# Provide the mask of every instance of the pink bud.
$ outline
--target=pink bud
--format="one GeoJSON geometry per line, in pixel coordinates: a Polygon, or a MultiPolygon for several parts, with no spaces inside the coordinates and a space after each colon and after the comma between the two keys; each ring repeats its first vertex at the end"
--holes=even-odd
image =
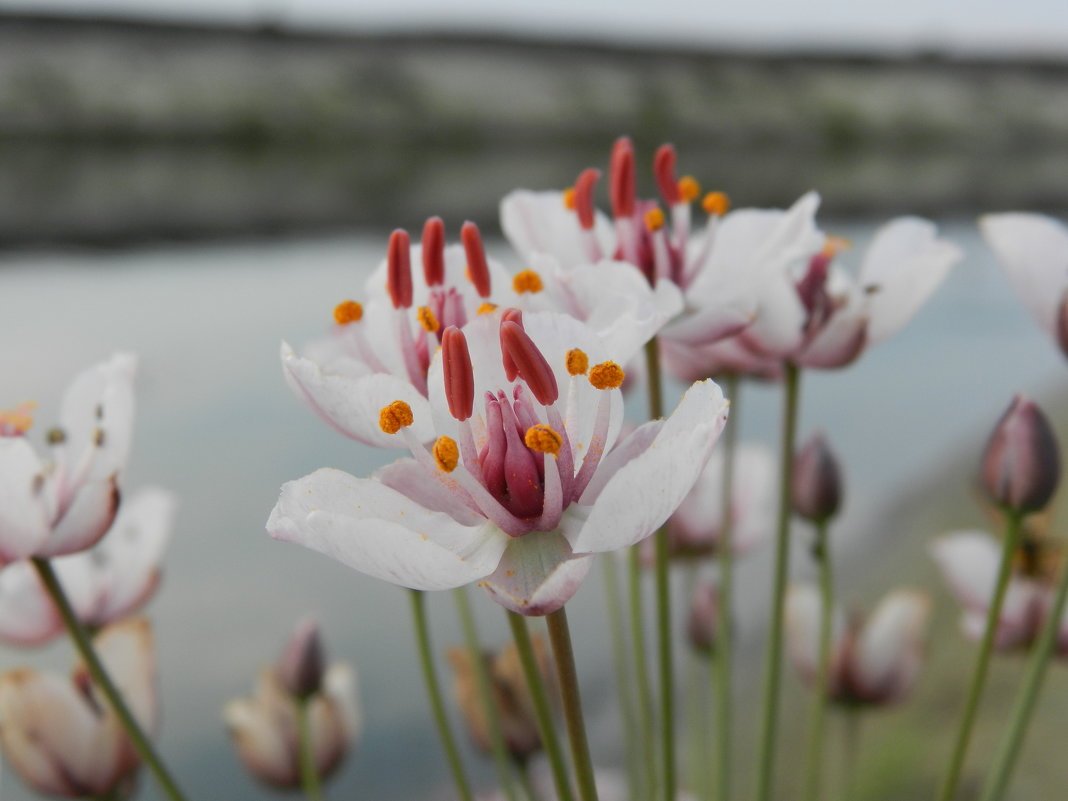
{"type": "Polygon", "coordinates": [[[305,619],[297,625],[277,663],[277,670],[280,681],[287,691],[297,698],[306,699],[320,690],[325,667],[325,659],[318,624],[310,619],[305,619]]]}
{"type": "Polygon", "coordinates": [[[1060,470],[1058,445],[1049,421],[1037,405],[1018,394],[993,431],[982,458],[980,476],[983,488],[995,503],[1011,512],[1027,514],[1041,510],[1047,505],[1057,486],[1060,470]]]}
{"type": "Polygon", "coordinates": [[[815,524],[822,524],[835,515],[840,507],[842,490],[842,484],[837,460],[821,432],[817,432],[805,444],[795,458],[792,489],[793,507],[796,514],[815,524]]]}

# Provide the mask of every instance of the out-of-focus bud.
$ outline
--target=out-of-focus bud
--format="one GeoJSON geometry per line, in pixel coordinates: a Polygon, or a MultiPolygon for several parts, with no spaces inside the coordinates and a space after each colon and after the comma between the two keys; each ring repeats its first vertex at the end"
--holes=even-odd
{"type": "Polygon", "coordinates": [[[322,671],[322,651],[317,628],[312,624],[301,623],[283,654],[280,665],[262,670],[253,696],[234,700],[225,705],[224,717],[242,761],[253,776],[265,783],[283,788],[296,788],[301,785],[298,704],[306,704],[314,761],[320,780],[329,777],[337,768],[360,733],[361,726],[355,669],[347,663],[336,663],[322,671]],[[319,688],[302,697],[293,687],[306,687],[316,658],[318,662],[319,688]],[[282,679],[282,664],[288,661],[290,677],[282,679]],[[309,656],[314,651],[319,651],[318,656],[309,656]]]}
{"type": "MultiPolygon", "coordinates": [[[[70,798],[109,798],[131,786],[140,760],[112,709],[93,682],[84,666],[79,665],[69,679],[50,673],[43,674],[30,669],[19,669],[0,675],[0,742],[10,764],[29,786],[42,793],[70,798]]],[[[108,627],[95,638],[97,652],[136,719],[147,732],[155,731],[158,716],[151,628],[145,619],[132,619],[108,627]]]]}
{"type": "Polygon", "coordinates": [[[306,619],[298,624],[283,651],[277,664],[277,674],[284,688],[292,695],[301,699],[306,699],[320,690],[325,669],[325,657],[318,625],[314,620],[306,619]]]}
{"type": "Polygon", "coordinates": [[[715,649],[718,627],[718,618],[720,603],[719,585],[709,582],[701,582],[696,587],[691,602],[687,630],[689,640],[694,649],[705,654],[711,654],[715,649]]]}
{"type": "Polygon", "coordinates": [[[793,473],[792,496],[794,512],[808,521],[818,525],[826,522],[836,514],[840,507],[842,491],[842,482],[837,460],[821,432],[816,432],[805,444],[795,458],[793,473]]]}
{"type": "Polygon", "coordinates": [[[1039,407],[1027,398],[1017,395],[996,426],[987,444],[981,463],[981,481],[984,489],[994,502],[1008,511],[1018,514],[1028,514],[1043,509],[1054,493],[1060,476],[1060,462],[1057,441],[1049,421],[1039,407]]]}
{"type": "MultiPolygon", "coordinates": [[[[496,656],[491,652],[485,652],[484,657],[490,680],[493,701],[501,724],[504,743],[510,755],[519,762],[525,762],[543,747],[532,702],[516,646],[511,642],[496,656]]],[[[478,747],[488,754],[492,749],[489,726],[479,694],[475,669],[469,650],[462,648],[451,648],[447,655],[454,672],[453,691],[472,738],[478,747]]],[[[534,636],[532,641],[539,670],[552,700],[557,697],[556,687],[544,639],[534,636]]]]}

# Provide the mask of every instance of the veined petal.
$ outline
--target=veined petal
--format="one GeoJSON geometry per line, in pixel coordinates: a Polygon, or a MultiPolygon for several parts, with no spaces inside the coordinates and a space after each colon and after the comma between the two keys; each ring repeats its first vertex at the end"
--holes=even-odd
{"type": "Polygon", "coordinates": [[[630,545],[649,535],[675,511],[702,471],[725,424],[729,405],[718,386],[710,380],[695,383],[685,394],[676,410],[666,421],[646,450],[622,466],[609,480],[596,497],[589,517],[572,541],[573,550],[580,553],[606,551],[630,545]]]}
{"type": "Polygon", "coordinates": [[[898,590],[887,595],[879,604],[865,623],[851,654],[853,663],[852,677],[861,685],[865,694],[881,701],[890,701],[900,697],[912,686],[919,669],[922,653],[922,642],[930,612],[930,600],[925,594],[909,590],[898,590]]]}
{"type": "Polygon", "coordinates": [[[800,366],[822,369],[832,369],[847,365],[856,359],[864,349],[867,342],[868,319],[860,313],[858,308],[847,306],[835,312],[826,326],[807,344],[793,356],[793,361],[800,366]]]}
{"type": "Polygon", "coordinates": [[[495,572],[480,583],[498,603],[513,611],[526,616],[543,616],[558,610],[574,595],[592,564],[591,557],[573,554],[564,536],[557,531],[547,532],[534,531],[522,537],[511,540],[495,572]]]}
{"type": "Polygon", "coordinates": [[[403,442],[396,437],[383,432],[379,425],[379,415],[382,408],[397,400],[407,402],[414,412],[413,430],[420,441],[427,441],[435,435],[428,401],[408,381],[386,373],[372,373],[357,377],[345,374],[326,372],[317,363],[297,355],[288,344],[283,343],[281,349],[282,368],[287,381],[297,395],[309,405],[318,416],[342,434],[368,445],[387,448],[403,448],[403,442]]]}
{"type": "Polygon", "coordinates": [[[110,478],[124,467],[128,455],[132,433],[134,414],[133,380],[136,371],[137,359],[133,354],[121,353],[78,374],[66,390],[60,409],[60,425],[65,437],[62,450],[76,461],[89,449],[93,449],[92,469],[88,477],[98,479],[110,478]]]}
{"type": "Polygon", "coordinates": [[[81,551],[95,544],[106,534],[115,519],[119,504],[119,494],[114,473],[108,478],[90,481],[81,485],[61,518],[56,522],[48,538],[36,551],[36,555],[46,557],[60,556],[81,551]]]}
{"type": "Polygon", "coordinates": [[[496,569],[509,537],[487,521],[478,526],[463,526],[444,513],[427,510],[403,494],[375,480],[357,478],[338,470],[326,468],[285,485],[266,525],[271,536],[316,550],[364,573],[411,589],[430,590],[454,588],[482,578],[496,569]]]}
{"type": "MultiPolygon", "coordinates": [[[[562,191],[544,191],[516,190],[505,196],[500,203],[501,228],[505,236],[526,262],[537,253],[553,254],[563,266],[570,267],[588,262],[589,256],[583,242],[581,229],[575,212],[565,207],[562,191]]],[[[603,254],[610,254],[615,250],[613,226],[603,213],[598,210],[595,214],[594,235],[603,254]]]]}
{"type": "Polygon", "coordinates": [[[23,437],[0,437],[0,566],[30,555],[44,542],[50,531],[50,511],[47,504],[44,489],[43,466],[31,445],[23,437]]]}

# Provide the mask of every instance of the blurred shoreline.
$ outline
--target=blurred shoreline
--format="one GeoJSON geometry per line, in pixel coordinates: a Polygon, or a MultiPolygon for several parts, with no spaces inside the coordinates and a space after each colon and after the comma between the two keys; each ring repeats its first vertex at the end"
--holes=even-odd
{"type": "Polygon", "coordinates": [[[1068,57],[941,53],[933,50],[899,53],[760,51],[567,41],[457,33],[370,34],[295,30],[268,23],[248,26],[0,13],[0,164],[0,247],[66,244],[110,246],[148,241],[248,237],[383,229],[442,212],[493,224],[498,198],[513,187],[565,187],[586,164],[605,165],[611,140],[622,132],[633,136],[645,157],[663,140],[680,146],[680,169],[732,195],[737,205],[783,205],[813,186],[824,194],[826,211],[840,217],[913,212],[942,217],[1013,207],[1056,211],[1068,208],[1068,151],[1068,57]]]}

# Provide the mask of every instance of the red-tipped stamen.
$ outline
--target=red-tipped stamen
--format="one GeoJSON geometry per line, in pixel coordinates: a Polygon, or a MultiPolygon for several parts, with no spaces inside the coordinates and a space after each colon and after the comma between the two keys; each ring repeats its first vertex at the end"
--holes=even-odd
{"type": "Polygon", "coordinates": [[[661,195],[666,205],[670,207],[680,202],[679,188],[675,173],[676,157],[676,152],[673,146],[668,143],[658,148],[654,157],[654,175],[661,195]]]}
{"type": "Polygon", "coordinates": [[[412,304],[413,292],[410,261],[410,238],[408,232],[402,229],[397,229],[391,234],[388,247],[388,255],[387,288],[394,308],[409,308],[412,304]]]}
{"type": "Polygon", "coordinates": [[[473,368],[465,335],[457,328],[451,326],[444,331],[442,339],[442,361],[446,399],[452,416],[459,421],[464,421],[470,418],[473,412],[474,390],[473,368]]]}
{"type": "Polygon", "coordinates": [[[438,286],[444,283],[445,275],[445,261],[444,257],[445,239],[445,230],[443,220],[436,216],[428,219],[424,226],[422,234],[422,259],[425,279],[428,287],[438,286]]]}
{"type": "MultiPolygon", "coordinates": [[[[502,360],[507,380],[510,382],[515,381],[518,376],[518,369],[503,341],[503,332],[498,332],[501,339],[502,360]]],[[[502,314],[502,322],[512,322],[522,327],[522,310],[514,308],[508,308],[502,314]]]]}
{"type": "Polygon", "coordinates": [[[513,322],[505,321],[501,325],[500,335],[503,351],[511,357],[520,377],[524,380],[539,403],[546,406],[555,403],[559,396],[558,386],[552,370],[544,356],[523,329],[513,322]]]}
{"type": "Polygon", "coordinates": [[[593,197],[594,189],[601,175],[600,171],[594,168],[588,168],[581,173],[576,181],[574,189],[574,207],[578,217],[580,225],[584,230],[593,230],[595,223],[595,207],[593,197]]]}
{"type": "Polygon", "coordinates": [[[613,215],[617,218],[629,218],[635,213],[636,192],[635,159],[633,145],[629,137],[619,137],[613,147],[610,163],[610,193],[613,215]]]}
{"type": "Polygon", "coordinates": [[[463,224],[461,231],[461,239],[466,255],[469,277],[480,297],[489,297],[491,292],[491,278],[480,233],[476,224],[470,221],[463,224]]]}

